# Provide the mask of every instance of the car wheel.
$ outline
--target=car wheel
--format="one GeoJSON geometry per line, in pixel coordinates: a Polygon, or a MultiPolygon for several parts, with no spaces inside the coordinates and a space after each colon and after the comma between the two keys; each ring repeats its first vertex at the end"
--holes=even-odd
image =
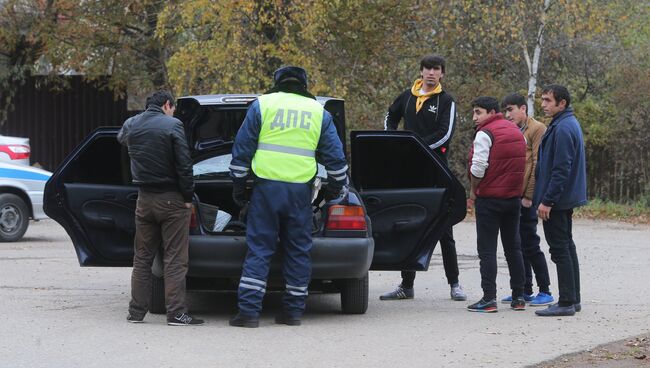
{"type": "Polygon", "coordinates": [[[150,304],[149,308],[149,312],[153,314],[166,314],[165,295],[164,278],[152,275],[152,290],[150,304]]]}
{"type": "Polygon", "coordinates": [[[368,303],[368,282],[369,278],[367,272],[364,277],[359,279],[349,279],[341,280],[341,304],[343,313],[348,314],[363,314],[367,311],[368,303]]]}
{"type": "Polygon", "coordinates": [[[0,241],[5,242],[12,242],[20,240],[26,232],[29,221],[29,212],[26,204],[20,197],[14,194],[6,193],[0,195],[0,241]]]}

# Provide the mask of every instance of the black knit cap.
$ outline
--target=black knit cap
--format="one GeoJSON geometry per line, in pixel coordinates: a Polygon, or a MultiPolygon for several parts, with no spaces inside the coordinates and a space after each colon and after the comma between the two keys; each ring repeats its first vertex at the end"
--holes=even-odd
{"type": "Polygon", "coordinates": [[[274,80],[275,86],[282,82],[286,82],[291,81],[298,82],[305,87],[307,86],[307,74],[304,68],[294,66],[287,66],[277,69],[274,73],[274,80]]]}

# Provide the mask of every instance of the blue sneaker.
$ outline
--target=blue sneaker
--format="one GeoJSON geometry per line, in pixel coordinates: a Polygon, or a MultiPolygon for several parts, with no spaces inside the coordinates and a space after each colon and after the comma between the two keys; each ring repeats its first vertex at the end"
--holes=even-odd
{"type": "MultiPolygon", "coordinates": [[[[524,292],[523,297],[525,301],[526,302],[530,302],[534,299],[534,295],[532,294],[525,294],[524,292]]],[[[512,300],[512,296],[511,295],[501,299],[501,303],[506,304],[511,304],[512,300]]]]}
{"type": "Polygon", "coordinates": [[[544,306],[552,304],[554,302],[554,298],[553,296],[546,293],[540,292],[530,301],[530,306],[544,306]]]}

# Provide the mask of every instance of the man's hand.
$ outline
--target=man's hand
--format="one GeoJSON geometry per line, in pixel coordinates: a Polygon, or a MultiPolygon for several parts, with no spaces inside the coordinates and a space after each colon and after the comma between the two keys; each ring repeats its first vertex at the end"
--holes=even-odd
{"type": "Polygon", "coordinates": [[[550,212],[552,208],[553,207],[545,206],[544,204],[540,204],[538,208],[538,217],[544,221],[547,221],[550,217],[550,212]]]}
{"type": "Polygon", "coordinates": [[[330,201],[340,197],[343,191],[343,187],[331,187],[333,186],[326,185],[321,189],[323,193],[323,197],[326,201],[330,201]]]}
{"type": "Polygon", "coordinates": [[[473,191],[471,191],[469,197],[466,202],[467,209],[473,209],[475,204],[476,196],[473,191]]]}
{"type": "Polygon", "coordinates": [[[474,204],[475,200],[471,197],[467,199],[466,203],[467,209],[472,209],[474,208],[474,204]]]}
{"type": "Polygon", "coordinates": [[[526,208],[530,208],[532,205],[532,200],[524,197],[521,201],[522,206],[526,208]]]}
{"type": "Polygon", "coordinates": [[[232,196],[234,202],[237,206],[241,208],[245,206],[248,201],[247,202],[246,194],[246,190],[245,183],[240,184],[234,183],[232,196]]]}

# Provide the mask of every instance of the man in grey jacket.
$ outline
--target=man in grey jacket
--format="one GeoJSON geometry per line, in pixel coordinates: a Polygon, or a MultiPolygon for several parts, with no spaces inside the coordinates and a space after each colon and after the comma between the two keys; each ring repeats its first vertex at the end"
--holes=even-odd
{"type": "Polygon", "coordinates": [[[127,146],[130,158],[133,183],[139,186],[135,217],[136,228],[133,267],[131,282],[132,292],[127,321],[133,323],[143,322],[144,317],[148,310],[152,291],[152,278],[151,267],[158,249],[162,246],[163,252],[165,291],[165,299],[168,325],[200,325],[204,322],[187,314],[185,280],[188,265],[189,225],[194,187],[191,158],[185,136],[182,122],[172,116],[175,110],[174,99],[168,91],[160,91],[155,93],[147,99],[146,111],[127,120],[116,137],[120,143],[127,146]]]}

